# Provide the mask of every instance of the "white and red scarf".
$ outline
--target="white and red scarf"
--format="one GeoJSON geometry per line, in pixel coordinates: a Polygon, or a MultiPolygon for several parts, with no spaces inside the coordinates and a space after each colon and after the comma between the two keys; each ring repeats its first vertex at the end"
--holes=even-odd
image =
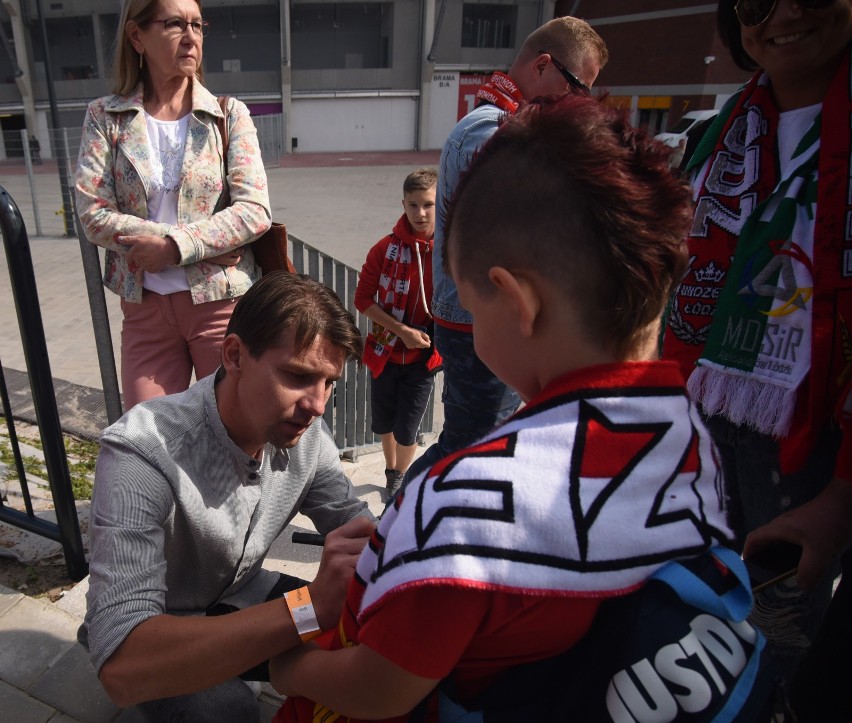
{"type": "MultiPolygon", "coordinates": [[[[387,247],[379,279],[377,304],[386,312],[401,322],[410,321],[407,316],[411,289],[412,264],[416,264],[418,271],[418,288],[414,291],[420,296],[419,300],[428,317],[428,306],[425,292],[423,266],[418,244],[422,243],[426,249],[431,242],[418,240],[412,235],[405,242],[401,237],[408,223],[404,215],[394,229],[387,247]]],[[[394,346],[400,341],[398,336],[377,322],[371,322],[371,329],[366,339],[362,361],[375,378],[384,370],[394,346]]]]}
{"type": "Polygon", "coordinates": [[[775,148],[779,115],[767,76],[759,72],[720,115],[691,160],[690,168],[700,167],[709,158],[697,200],[694,222],[689,237],[690,265],[668,313],[663,355],[680,363],[691,393],[707,414],[721,414],[734,422],[786,441],[781,447],[782,470],[793,470],[802,465],[852,373],[852,344],[847,326],[852,317],[852,195],[850,191],[850,125],[852,114],[850,62],[848,52],[826,95],[821,113],[799,144],[783,177],[778,177],[775,148]]]}
{"type": "Polygon", "coordinates": [[[358,561],[357,576],[366,583],[360,614],[382,604],[393,589],[438,580],[466,587],[602,597],[628,593],[668,560],[693,556],[730,537],[722,502],[719,477],[708,434],[684,389],[675,363],[654,362],[607,365],[581,370],[554,382],[536,399],[476,445],[445,458],[410,484],[400,501],[383,516],[376,534],[358,561]]]}
{"type": "MultiPolygon", "coordinates": [[[[565,375],[479,443],[449,456],[413,481],[385,514],[360,558],[339,626],[319,640],[321,647],[336,649],[357,644],[357,621],[394,598],[394,590],[433,583],[531,594],[612,597],[633,591],[671,559],[693,557],[732,537],[725,521],[720,480],[708,434],[687,395],[676,365],[667,361],[595,366],[565,375]]],[[[289,698],[274,722],[336,720],[337,713],[304,698],[289,698]]]]}
{"type": "Polygon", "coordinates": [[[494,105],[508,113],[515,113],[519,106],[524,100],[523,96],[515,82],[506,74],[498,71],[493,73],[489,81],[482,85],[477,92],[475,100],[476,107],[485,103],[494,105]]]}

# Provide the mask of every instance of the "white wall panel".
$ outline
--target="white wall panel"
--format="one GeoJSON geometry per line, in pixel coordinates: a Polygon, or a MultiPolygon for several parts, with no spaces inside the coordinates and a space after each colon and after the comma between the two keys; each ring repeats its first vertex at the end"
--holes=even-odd
{"type": "Polygon", "coordinates": [[[294,98],[292,104],[292,135],[297,141],[296,152],[411,150],[415,148],[415,136],[417,103],[414,97],[374,98],[343,98],[337,97],[324,99],[294,98]]]}

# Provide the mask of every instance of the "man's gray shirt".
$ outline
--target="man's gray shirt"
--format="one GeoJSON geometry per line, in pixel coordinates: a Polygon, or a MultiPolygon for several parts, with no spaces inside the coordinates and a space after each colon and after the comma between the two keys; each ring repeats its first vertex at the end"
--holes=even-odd
{"type": "Polygon", "coordinates": [[[93,666],[98,670],[137,624],[159,614],[200,614],[219,601],[241,607],[263,602],[279,576],[260,567],[272,543],[298,511],[308,516],[323,534],[359,515],[372,517],[364,502],[358,499],[342,469],[337,448],[323,419],[316,420],[292,449],[282,450],[266,444],[261,462],[242,451],[229,437],[217,412],[213,374],[181,393],[138,404],[102,434],[90,515],[91,562],[86,623],[93,666]]]}

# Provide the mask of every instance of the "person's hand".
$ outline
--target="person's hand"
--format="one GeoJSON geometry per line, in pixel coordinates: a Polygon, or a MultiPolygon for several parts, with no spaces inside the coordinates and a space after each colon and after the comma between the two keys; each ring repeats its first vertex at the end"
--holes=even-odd
{"type": "Polygon", "coordinates": [[[157,273],[169,266],[178,266],[180,259],[179,250],[174,240],[168,237],[149,235],[135,235],[133,236],[118,236],[117,243],[130,247],[126,254],[129,270],[133,273],[140,269],[149,273],[157,273]]]}
{"type": "Polygon", "coordinates": [[[743,552],[743,557],[748,558],[782,540],[800,545],[803,549],[796,578],[799,587],[804,590],[811,589],[829,569],[834,557],[842,552],[852,540],[852,482],[835,478],[816,498],[795,509],[781,515],[748,535],[743,552]]]}
{"type": "Polygon", "coordinates": [[[207,262],[217,264],[224,266],[234,266],[238,264],[242,258],[243,254],[242,248],[240,247],[216,256],[203,259],[207,262]]]}
{"type": "Polygon", "coordinates": [[[334,626],[337,622],[343,607],[347,587],[353,575],[359,557],[375,528],[375,523],[364,517],[357,517],[330,533],[326,537],[319,569],[316,579],[309,585],[310,595],[322,631],[334,626]]]}
{"type": "Polygon", "coordinates": [[[431,344],[428,334],[424,331],[407,326],[403,326],[398,335],[408,349],[425,348],[429,348],[431,344]]]}

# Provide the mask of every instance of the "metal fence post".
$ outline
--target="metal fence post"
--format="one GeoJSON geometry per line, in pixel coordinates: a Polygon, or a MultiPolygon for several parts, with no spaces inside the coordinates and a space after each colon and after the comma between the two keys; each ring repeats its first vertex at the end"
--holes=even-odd
{"type": "Polygon", "coordinates": [[[34,180],[32,156],[26,129],[21,129],[21,134],[26,168],[30,189],[34,215],[36,231],[36,235],[41,236],[42,234],[37,197],[34,180]]]}
{"type": "Polygon", "coordinates": [[[109,318],[101,275],[100,259],[97,247],[89,242],[75,209],[74,215],[76,231],[80,248],[98,359],[108,423],[113,425],[123,414],[109,318]]]}
{"type": "Polygon", "coordinates": [[[4,187],[0,186],[0,221],[9,270],[11,286],[15,302],[26,365],[42,443],[45,465],[52,494],[60,539],[69,576],[76,581],[87,575],[87,564],[73,495],[56,401],[27,233],[19,209],[4,187]]]}

